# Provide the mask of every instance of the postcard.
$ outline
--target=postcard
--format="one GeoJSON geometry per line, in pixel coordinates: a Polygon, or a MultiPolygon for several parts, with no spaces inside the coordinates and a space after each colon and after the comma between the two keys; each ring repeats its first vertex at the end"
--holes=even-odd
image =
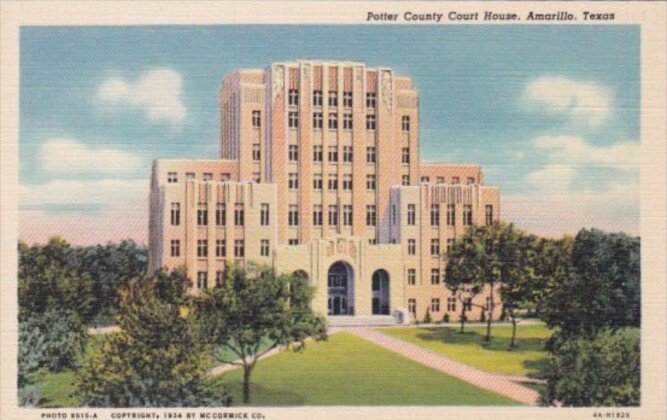
{"type": "Polygon", "coordinates": [[[56,419],[511,418],[666,418],[666,294],[666,4],[662,2],[126,2],[5,2],[2,7],[2,190],[2,419],[56,419]]]}

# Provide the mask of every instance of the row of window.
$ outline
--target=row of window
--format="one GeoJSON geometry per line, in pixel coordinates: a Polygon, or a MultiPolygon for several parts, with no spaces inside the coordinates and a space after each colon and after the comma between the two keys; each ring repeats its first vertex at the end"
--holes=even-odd
{"type": "MultiPolygon", "coordinates": [[[[203,258],[208,257],[209,252],[208,247],[208,240],[204,239],[197,240],[197,258],[203,258]]],[[[215,257],[222,258],[227,256],[226,241],[225,239],[218,239],[215,243],[215,257]]],[[[245,243],[243,239],[234,241],[234,257],[245,257],[245,243]]],[[[181,253],[181,244],[180,240],[176,239],[171,241],[170,246],[170,255],[173,257],[180,257],[181,253]]],[[[269,256],[270,242],[267,238],[260,240],[260,256],[269,256]]]]}
{"type": "MultiPolygon", "coordinates": [[[[167,183],[178,183],[178,172],[168,172],[167,177],[167,183]]],[[[222,182],[231,180],[231,173],[220,173],[220,179],[222,182]]],[[[213,180],[213,174],[208,172],[203,174],[203,180],[208,181],[213,180]]],[[[195,172],[187,172],[185,175],[187,180],[195,180],[195,172]]]]}
{"type": "MultiPolygon", "coordinates": [[[[298,89],[288,89],[288,105],[293,106],[299,105],[299,93],[298,89]]],[[[313,106],[323,106],[323,90],[314,90],[312,96],[312,102],[313,106]]],[[[328,91],[327,98],[328,107],[338,107],[338,91],[328,91]]],[[[366,108],[376,108],[376,101],[377,97],[375,92],[366,92],[366,108]]],[[[353,93],[350,91],[343,91],[343,106],[350,109],[353,105],[353,93]]]]}
{"type": "MultiPolygon", "coordinates": [[[[447,300],[446,312],[455,312],[457,304],[456,302],[456,298],[450,296],[447,300]]],[[[440,298],[432,298],[429,309],[430,309],[430,312],[440,312],[440,298]]],[[[408,310],[413,316],[417,317],[417,310],[416,299],[408,299],[408,310]]],[[[467,310],[472,310],[472,302],[470,298],[469,298],[463,303],[467,310]]]]}
{"type": "MultiPolygon", "coordinates": [[[[456,222],[456,208],[454,204],[447,204],[446,222],[448,226],[455,226],[456,222]]],[[[432,226],[438,226],[440,222],[440,211],[439,204],[432,204],[431,206],[430,221],[432,226]]],[[[472,205],[463,205],[463,226],[473,225],[472,205]]],[[[407,225],[416,225],[416,204],[407,204],[407,215],[406,219],[407,225]]],[[[493,205],[485,205],[485,221],[487,225],[493,224],[493,205]]],[[[391,209],[391,221],[394,226],[397,222],[397,212],[394,204],[391,209]]]]}
{"type": "MultiPolygon", "coordinates": [[[[215,207],[215,225],[223,227],[226,223],[226,203],[217,203],[215,207]]],[[[244,203],[235,203],[234,208],[234,226],[244,226],[245,216],[244,203]]],[[[197,209],[197,225],[204,226],[208,225],[208,207],[206,203],[199,203],[197,209]]],[[[172,202],[170,210],[170,217],[171,225],[177,226],[180,225],[180,219],[181,207],[179,202],[172,202]]],[[[268,203],[262,203],[260,206],[260,226],[269,226],[269,220],[270,212],[268,203]]]]}
{"type": "MultiPolygon", "coordinates": [[[[337,112],[329,112],[327,120],[327,128],[331,130],[335,130],[339,128],[339,117],[337,112]]],[[[288,111],[288,127],[294,129],[298,128],[300,115],[298,111],[288,111]]],[[[321,130],[323,126],[324,117],[322,112],[314,112],[312,122],[313,129],[321,130]]],[[[348,130],[353,129],[353,113],[343,113],[342,122],[342,128],[348,130]]],[[[376,130],[377,124],[376,114],[366,114],[366,130],[376,130]]],[[[402,116],[402,132],[410,132],[410,116],[402,116]]],[[[255,120],[253,116],[253,125],[255,120]]],[[[254,126],[258,128],[260,126],[254,126]]]]}

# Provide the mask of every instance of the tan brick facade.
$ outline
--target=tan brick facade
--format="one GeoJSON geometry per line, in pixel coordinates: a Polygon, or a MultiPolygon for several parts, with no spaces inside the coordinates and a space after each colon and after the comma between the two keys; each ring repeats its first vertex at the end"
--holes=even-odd
{"type": "MultiPolygon", "coordinates": [[[[303,270],[318,290],[313,308],[331,315],[366,315],[411,310],[421,321],[428,307],[433,319],[440,320],[448,313],[451,321],[458,319],[460,301],[448,312],[448,299],[451,295],[442,282],[448,241],[455,239],[470,223],[485,224],[499,219],[499,189],[485,186],[480,165],[425,163],[419,161],[419,97],[410,78],[397,76],[388,68],[370,68],[361,62],[300,61],[274,64],[264,70],[239,70],[225,77],[220,93],[221,160],[155,160],[152,174],[149,258],[150,270],[185,265],[195,293],[198,288],[214,286],[227,261],[268,263],[283,271],[303,270]],[[239,209],[244,210],[242,225],[237,226],[239,209]],[[179,212],[179,223],[174,226],[176,208],[179,212]],[[220,219],[224,208],[224,223],[220,219]]],[[[479,310],[473,305],[470,319],[480,319],[479,310]]],[[[473,303],[484,304],[486,294],[473,303]]]]}

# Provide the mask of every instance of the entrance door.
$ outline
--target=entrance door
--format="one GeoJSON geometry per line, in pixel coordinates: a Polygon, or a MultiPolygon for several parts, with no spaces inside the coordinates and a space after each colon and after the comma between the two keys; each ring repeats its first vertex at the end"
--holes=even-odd
{"type": "Polygon", "coordinates": [[[328,315],[332,316],[341,315],[353,315],[353,308],[350,303],[352,300],[351,286],[352,282],[352,268],[345,262],[340,261],[333,264],[330,268],[328,274],[328,315]]]}
{"type": "Polygon", "coordinates": [[[372,278],[372,315],[389,315],[390,311],[390,306],[389,275],[384,269],[379,269],[374,272],[372,278]]]}

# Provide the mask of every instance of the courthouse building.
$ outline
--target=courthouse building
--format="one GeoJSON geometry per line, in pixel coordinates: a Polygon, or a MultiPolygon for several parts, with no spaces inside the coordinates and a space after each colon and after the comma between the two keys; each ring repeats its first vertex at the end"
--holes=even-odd
{"type": "MultiPolygon", "coordinates": [[[[443,278],[449,246],[471,224],[490,224],[499,219],[499,189],[485,185],[479,164],[421,163],[419,156],[419,95],[411,79],[394,73],[391,68],[369,68],[362,62],[334,61],[278,62],[263,70],[250,69],[234,71],[225,78],[220,91],[221,159],[158,159],[153,162],[150,199],[149,270],[185,266],[193,285],[193,294],[221,283],[226,264],[266,263],[280,272],[302,271],[316,290],[313,309],[329,316],[331,323],[345,319],[423,320],[427,309],[434,320],[457,320],[462,304],[444,285],[443,278]]],[[[470,303],[469,320],[479,320],[487,297],[481,293],[470,303]]]]}

